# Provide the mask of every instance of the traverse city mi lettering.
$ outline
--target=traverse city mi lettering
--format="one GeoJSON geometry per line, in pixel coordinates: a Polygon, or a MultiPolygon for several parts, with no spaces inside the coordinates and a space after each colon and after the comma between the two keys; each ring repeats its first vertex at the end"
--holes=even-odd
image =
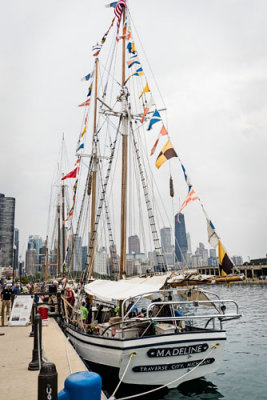
{"type": "MultiPolygon", "coordinates": [[[[193,368],[197,366],[203,360],[193,360],[195,361],[191,361],[179,363],[170,364],[154,365],[136,366],[132,368],[133,372],[154,372],[161,371],[176,370],[186,368],[193,368]]],[[[213,358],[209,358],[205,360],[204,360],[202,364],[199,365],[201,366],[208,365],[213,363],[216,360],[213,358]]]]}
{"type": "Polygon", "coordinates": [[[166,348],[151,349],[147,352],[147,356],[150,357],[165,357],[172,356],[187,355],[199,353],[204,352],[209,348],[208,344],[204,343],[205,344],[200,344],[189,346],[178,347],[166,348]]]}

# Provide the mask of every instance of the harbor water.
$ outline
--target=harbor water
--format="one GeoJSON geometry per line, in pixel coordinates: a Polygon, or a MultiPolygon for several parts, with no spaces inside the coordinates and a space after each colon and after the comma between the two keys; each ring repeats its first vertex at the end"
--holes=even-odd
{"type": "MultiPolygon", "coordinates": [[[[227,339],[223,362],[218,371],[203,378],[181,384],[177,389],[168,390],[162,390],[149,395],[136,397],[136,399],[171,400],[183,400],[187,399],[198,400],[214,399],[235,400],[263,400],[267,399],[267,285],[249,285],[251,284],[239,285],[233,284],[229,287],[222,285],[210,286],[205,289],[215,291],[222,298],[234,300],[238,302],[239,306],[239,310],[242,315],[242,319],[229,321],[224,323],[224,327],[227,332],[227,339]]],[[[125,385],[116,393],[116,398],[122,398],[126,396],[130,396],[134,394],[134,388],[130,388],[125,385]]],[[[109,395],[112,393],[113,385],[108,380],[104,380],[104,386],[109,395]]],[[[149,386],[145,389],[149,390],[149,386]]]]}

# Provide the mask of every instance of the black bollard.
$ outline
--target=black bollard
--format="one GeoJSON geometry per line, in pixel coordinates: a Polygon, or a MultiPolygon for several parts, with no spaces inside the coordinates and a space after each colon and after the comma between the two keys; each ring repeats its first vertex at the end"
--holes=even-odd
{"type": "Polygon", "coordinates": [[[57,400],[58,382],[58,376],[55,364],[48,362],[42,365],[40,372],[38,376],[38,400],[57,400]]]}
{"type": "Polygon", "coordinates": [[[32,329],[29,336],[32,337],[34,337],[34,324],[35,316],[37,312],[37,304],[35,300],[37,299],[34,298],[32,309],[31,317],[32,323],[32,329]]]}
{"type": "Polygon", "coordinates": [[[42,324],[41,315],[37,312],[34,321],[34,347],[32,353],[32,361],[29,363],[28,370],[39,370],[42,362],[42,324]]]}

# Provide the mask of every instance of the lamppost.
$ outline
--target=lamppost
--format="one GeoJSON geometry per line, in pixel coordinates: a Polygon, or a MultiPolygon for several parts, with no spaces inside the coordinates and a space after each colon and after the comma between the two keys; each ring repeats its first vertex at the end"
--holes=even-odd
{"type": "Polygon", "coordinates": [[[15,256],[16,250],[16,246],[14,243],[13,248],[13,286],[15,282],[15,256]]]}
{"type": "Polygon", "coordinates": [[[22,269],[22,262],[21,257],[20,255],[19,264],[19,274],[20,288],[20,293],[21,291],[21,283],[22,269]]]}

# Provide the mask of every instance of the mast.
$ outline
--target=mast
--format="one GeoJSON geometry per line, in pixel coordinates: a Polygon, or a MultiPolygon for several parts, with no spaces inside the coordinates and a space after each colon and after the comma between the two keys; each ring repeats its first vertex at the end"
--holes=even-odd
{"type": "Polygon", "coordinates": [[[62,261],[64,265],[65,259],[65,188],[64,183],[63,181],[62,188],[62,223],[62,261]]]}
{"type": "Polygon", "coordinates": [[[98,162],[97,157],[97,141],[96,134],[97,112],[97,96],[98,74],[98,63],[99,61],[97,56],[96,60],[95,83],[95,88],[94,111],[94,128],[93,133],[92,166],[92,179],[91,194],[92,192],[91,199],[91,221],[90,230],[89,253],[89,258],[90,262],[89,267],[89,280],[93,273],[94,261],[95,239],[95,225],[96,203],[96,184],[97,162],[98,162]]]}
{"type": "Polygon", "coordinates": [[[125,18],[125,6],[123,12],[123,25],[122,48],[122,86],[123,90],[122,97],[122,167],[121,190],[121,243],[120,266],[120,279],[123,279],[123,274],[126,270],[126,232],[127,210],[127,162],[128,140],[128,124],[127,105],[127,101],[126,90],[124,86],[125,78],[125,36],[124,32],[125,18]]]}
{"type": "Polygon", "coordinates": [[[61,237],[60,220],[60,205],[58,200],[57,211],[57,215],[58,233],[58,238],[57,255],[57,259],[58,275],[62,274],[61,273],[61,237]]]}

